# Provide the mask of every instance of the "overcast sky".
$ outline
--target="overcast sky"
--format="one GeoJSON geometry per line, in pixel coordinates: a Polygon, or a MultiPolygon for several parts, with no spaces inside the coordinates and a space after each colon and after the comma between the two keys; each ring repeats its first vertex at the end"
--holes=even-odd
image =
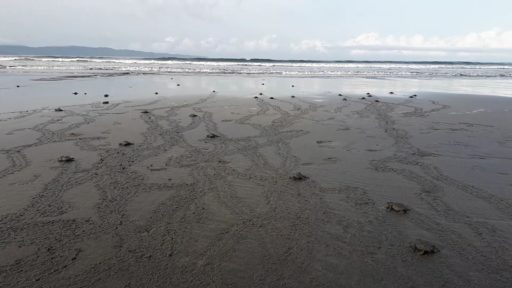
{"type": "Polygon", "coordinates": [[[479,61],[512,61],[512,0],[0,0],[0,44],[21,44],[34,46],[55,45],[69,45],[102,46],[215,57],[331,59],[394,60],[456,60],[479,61]]]}

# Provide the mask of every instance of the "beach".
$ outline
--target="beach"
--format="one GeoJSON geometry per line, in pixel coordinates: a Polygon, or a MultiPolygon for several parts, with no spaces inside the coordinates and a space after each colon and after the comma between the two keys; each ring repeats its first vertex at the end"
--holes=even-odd
{"type": "MultiPolygon", "coordinates": [[[[414,79],[390,80],[359,78],[348,79],[301,77],[282,78],[270,75],[120,75],[68,76],[33,73],[3,75],[0,90],[5,104],[0,117],[0,287],[510,287],[512,275],[512,97],[456,92],[444,84],[431,91],[414,79]],[[396,210],[388,202],[399,203],[396,210]],[[59,162],[61,156],[73,158],[59,162]]],[[[475,92],[485,90],[483,85],[473,83],[475,92]]]]}

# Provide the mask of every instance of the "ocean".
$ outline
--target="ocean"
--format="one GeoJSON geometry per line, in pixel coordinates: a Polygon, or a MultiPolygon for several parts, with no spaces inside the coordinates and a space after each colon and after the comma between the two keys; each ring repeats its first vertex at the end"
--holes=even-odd
{"type": "Polygon", "coordinates": [[[302,77],[354,77],[377,78],[407,78],[422,79],[457,78],[480,79],[484,78],[501,79],[512,79],[512,63],[483,63],[461,62],[381,62],[347,61],[318,62],[312,61],[280,61],[265,59],[196,59],[192,60],[174,59],[127,59],[105,58],[69,58],[47,57],[0,57],[0,68],[6,69],[10,71],[23,71],[27,70],[61,72],[109,72],[158,73],[180,73],[226,75],[238,74],[253,75],[264,75],[302,77]]]}

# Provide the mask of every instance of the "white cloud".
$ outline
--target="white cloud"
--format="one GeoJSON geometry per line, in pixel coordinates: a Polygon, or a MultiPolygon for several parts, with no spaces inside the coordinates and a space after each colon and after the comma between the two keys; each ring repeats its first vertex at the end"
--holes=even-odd
{"type": "MultiPolygon", "coordinates": [[[[412,50],[371,50],[358,49],[354,50],[350,50],[350,54],[356,56],[366,56],[370,55],[391,56],[434,56],[432,57],[439,56],[447,56],[449,53],[442,51],[428,51],[420,50],[416,51],[412,50]]],[[[467,53],[464,55],[457,55],[462,57],[473,56],[467,53]]]]}
{"type": "Polygon", "coordinates": [[[409,36],[401,35],[403,36],[387,35],[383,36],[377,33],[366,33],[343,42],[340,46],[357,51],[365,51],[369,52],[382,51],[401,51],[405,52],[420,51],[424,51],[424,53],[439,52],[445,53],[450,52],[459,53],[458,56],[491,53],[508,52],[512,51],[512,30],[492,29],[492,30],[476,33],[471,33],[464,35],[445,37],[429,37],[419,34],[409,36]]]}
{"type": "Polygon", "coordinates": [[[191,50],[195,50],[197,49],[195,41],[189,38],[184,38],[181,42],[177,48],[179,50],[186,50],[184,51],[191,50]]]}
{"type": "Polygon", "coordinates": [[[327,51],[328,46],[330,46],[328,43],[320,40],[304,40],[298,43],[294,43],[290,44],[290,48],[295,52],[315,51],[317,52],[326,53],[327,51]]]}
{"type": "Polygon", "coordinates": [[[218,44],[218,40],[212,37],[208,37],[210,38],[204,39],[199,41],[200,47],[203,49],[209,49],[216,48],[218,44]]]}
{"type": "Polygon", "coordinates": [[[290,53],[295,53],[296,57],[334,57],[361,56],[367,58],[374,58],[374,56],[390,56],[394,59],[449,59],[458,59],[471,60],[471,59],[508,57],[512,52],[512,30],[493,29],[488,31],[463,35],[446,37],[426,36],[421,34],[409,35],[381,35],[377,33],[365,33],[348,40],[337,42],[330,42],[319,39],[306,39],[294,42],[286,42],[273,34],[251,39],[209,37],[196,39],[189,37],[180,37],[170,36],[160,41],[154,43],[148,48],[153,51],[188,54],[221,56],[230,55],[244,55],[248,56],[277,54],[286,55],[290,53]]]}
{"type": "Polygon", "coordinates": [[[164,42],[169,43],[174,43],[176,42],[176,38],[172,37],[173,36],[169,36],[165,38],[164,41],[164,42]]]}
{"type": "Polygon", "coordinates": [[[279,44],[275,41],[277,37],[276,35],[269,35],[256,39],[240,40],[236,38],[232,38],[222,41],[213,37],[209,37],[201,40],[195,40],[187,37],[179,39],[172,36],[167,37],[162,41],[156,42],[151,45],[151,49],[161,52],[199,53],[211,51],[220,52],[257,52],[272,51],[279,48],[279,44]]]}
{"type": "Polygon", "coordinates": [[[197,46],[195,41],[189,38],[178,39],[172,36],[168,36],[162,41],[153,43],[151,46],[152,50],[160,52],[186,51],[192,51],[197,50],[197,46]]]}
{"type": "Polygon", "coordinates": [[[242,47],[244,50],[253,51],[265,51],[274,50],[278,48],[280,46],[274,40],[278,37],[275,35],[268,35],[259,39],[253,40],[244,41],[242,47]]]}

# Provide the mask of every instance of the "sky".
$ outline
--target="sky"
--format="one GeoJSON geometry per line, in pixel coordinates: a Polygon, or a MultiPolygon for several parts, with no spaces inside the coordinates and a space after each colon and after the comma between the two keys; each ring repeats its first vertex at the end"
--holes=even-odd
{"type": "Polygon", "coordinates": [[[512,62],[512,0],[0,0],[0,44],[16,44],[36,46],[76,45],[121,48],[212,57],[337,60],[376,60],[501,61],[512,62]]]}

